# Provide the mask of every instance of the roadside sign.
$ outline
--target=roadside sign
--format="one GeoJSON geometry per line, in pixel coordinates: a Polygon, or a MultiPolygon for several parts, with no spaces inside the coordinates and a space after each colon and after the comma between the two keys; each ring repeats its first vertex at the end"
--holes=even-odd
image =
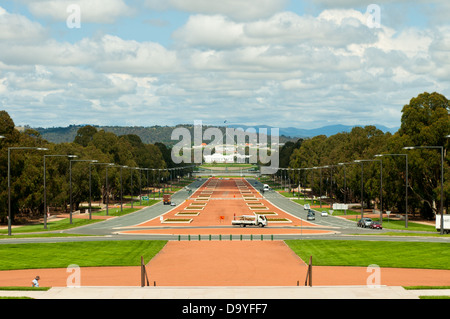
{"type": "Polygon", "coordinates": [[[147,201],[149,200],[149,197],[147,196],[142,196],[141,199],[147,201]]]}
{"type": "Polygon", "coordinates": [[[334,203],[332,206],[333,210],[348,210],[348,205],[346,204],[334,203]]]}

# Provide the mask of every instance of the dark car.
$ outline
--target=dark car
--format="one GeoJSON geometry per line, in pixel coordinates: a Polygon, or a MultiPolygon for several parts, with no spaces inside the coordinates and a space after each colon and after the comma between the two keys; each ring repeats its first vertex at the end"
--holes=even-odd
{"type": "Polygon", "coordinates": [[[367,228],[365,227],[370,227],[370,226],[373,222],[371,218],[363,217],[365,218],[360,219],[357,224],[358,227],[362,227],[367,228]]]}
{"type": "Polygon", "coordinates": [[[370,226],[368,226],[372,229],[382,229],[382,225],[378,222],[372,222],[370,226]]]}

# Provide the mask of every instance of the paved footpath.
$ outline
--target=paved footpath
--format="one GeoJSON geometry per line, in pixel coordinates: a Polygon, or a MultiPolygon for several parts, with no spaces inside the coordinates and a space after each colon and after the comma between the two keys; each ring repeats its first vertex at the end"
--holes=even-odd
{"type": "Polygon", "coordinates": [[[54,287],[47,291],[0,291],[0,296],[21,297],[28,297],[36,299],[187,299],[228,299],[232,300],[239,299],[327,299],[417,299],[421,296],[430,296],[443,295],[450,296],[450,289],[444,290],[406,290],[401,287],[393,287],[383,286],[374,288],[370,288],[366,286],[318,287],[310,287],[301,286],[297,287],[141,287],[82,287],[78,288],[54,287]]]}

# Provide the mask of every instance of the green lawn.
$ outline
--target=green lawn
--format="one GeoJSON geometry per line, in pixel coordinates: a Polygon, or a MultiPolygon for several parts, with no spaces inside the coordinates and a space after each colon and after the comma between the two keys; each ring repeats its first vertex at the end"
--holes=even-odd
{"type": "MultiPolygon", "coordinates": [[[[429,231],[436,232],[437,234],[436,227],[433,225],[427,225],[419,223],[408,221],[408,228],[405,228],[405,221],[403,220],[391,220],[393,219],[388,220],[387,218],[383,218],[382,226],[386,229],[404,230],[415,231],[429,231]]],[[[379,218],[371,218],[375,221],[379,221],[379,218]]]]}
{"type": "MultiPolygon", "coordinates": [[[[109,206],[108,212],[108,216],[112,216],[110,217],[117,216],[121,216],[135,212],[139,210],[140,209],[134,208],[129,208],[125,206],[121,212],[120,206],[119,208],[115,207],[114,208],[110,207],[109,206]]],[[[92,213],[93,216],[106,216],[106,209],[95,213],[92,213]]]]}
{"type": "MultiPolygon", "coordinates": [[[[303,205],[308,204],[316,206],[320,205],[320,200],[315,200],[317,199],[312,200],[309,198],[305,199],[307,200],[301,199],[295,199],[291,200],[299,204],[303,205]]],[[[322,202],[322,205],[325,206],[325,202],[322,202]]],[[[318,207],[317,209],[319,209],[318,207]]]]}
{"type": "MultiPolygon", "coordinates": [[[[31,225],[23,226],[12,228],[12,234],[20,233],[45,232],[63,230],[83,226],[101,221],[102,220],[93,220],[72,218],[72,224],[70,224],[70,219],[65,218],[63,219],[52,220],[47,222],[47,229],[44,229],[44,224],[42,223],[31,225]]],[[[5,235],[8,233],[8,229],[0,229],[0,235],[5,235]]]]}
{"type": "Polygon", "coordinates": [[[258,166],[253,164],[239,163],[216,163],[206,164],[207,163],[200,165],[200,168],[204,168],[219,167],[221,168],[226,167],[237,167],[248,168],[255,167],[253,168],[258,168],[258,166]]]}
{"type": "MultiPolygon", "coordinates": [[[[51,220],[47,222],[47,229],[44,229],[44,224],[42,223],[36,224],[17,227],[13,228],[12,231],[13,237],[17,238],[20,237],[27,237],[20,235],[13,235],[19,233],[29,233],[44,232],[64,230],[83,226],[94,223],[103,221],[104,220],[92,219],[93,220],[86,219],[72,218],[72,224],[70,224],[70,218],[61,219],[51,220]]],[[[134,209],[125,206],[122,211],[116,207],[110,207],[108,212],[108,216],[120,216],[135,212],[140,209],[132,208],[134,209]]],[[[149,200],[147,201],[142,201],[142,206],[150,206],[160,201],[158,200],[149,200]]],[[[95,216],[106,216],[106,209],[101,211],[93,212],[92,215],[95,216]]],[[[7,235],[8,231],[7,229],[0,229],[0,239],[2,235],[7,235]]],[[[54,234],[44,234],[39,237],[57,236],[54,234]]],[[[133,204],[135,205],[139,205],[139,200],[133,204]]],[[[65,235],[61,235],[61,237],[65,235]]]]}
{"type": "Polygon", "coordinates": [[[304,261],[308,261],[310,256],[313,256],[313,265],[328,266],[357,266],[366,267],[372,264],[375,264],[381,267],[404,268],[443,269],[450,270],[450,243],[433,243],[399,242],[365,241],[327,240],[286,240],[287,245],[304,261]]]}
{"type": "MultiPolygon", "coordinates": [[[[161,201],[162,200],[157,199],[153,200],[151,196],[149,199],[150,200],[135,201],[133,202],[133,206],[151,206],[161,201]]],[[[131,206],[131,203],[129,203],[124,206],[131,206]]],[[[163,197],[161,193],[161,198],[163,197]]],[[[158,198],[158,196],[154,197],[157,198],[158,198]]],[[[120,210],[120,206],[118,209],[120,210]]],[[[114,208],[115,210],[118,208],[114,208]]]]}
{"type": "Polygon", "coordinates": [[[71,264],[75,264],[81,267],[106,266],[136,266],[140,265],[140,257],[143,256],[146,263],[151,259],[163,248],[167,241],[146,240],[142,241],[102,241],[80,242],[58,243],[15,244],[6,244],[0,245],[0,270],[26,269],[53,268],[66,268],[71,264]]]}

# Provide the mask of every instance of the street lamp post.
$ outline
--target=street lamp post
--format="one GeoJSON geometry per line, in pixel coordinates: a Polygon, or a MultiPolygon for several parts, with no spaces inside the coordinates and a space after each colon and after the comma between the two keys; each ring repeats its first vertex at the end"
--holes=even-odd
{"type": "Polygon", "coordinates": [[[72,162],[91,162],[89,163],[97,162],[97,160],[70,160],[69,172],[70,186],[70,197],[69,216],[69,223],[72,224],[72,197],[72,162]]]}
{"type": "Polygon", "coordinates": [[[347,163],[340,163],[337,165],[343,166],[344,170],[344,204],[347,204],[347,195],[346,178],[346,169],[345,164],[347,163]]]}
{"type": "Polygon", "coordinates": [[[121,191],[121,212],[123,212],[123,168],[128,168],[128,166],[120,166],[120,175],[121,191]]]}
{"type": "Polygon", "coordinates": [[[92,217],[91,203],[92,201],[92,188],[91,186],[92,182],[91,165],[107,165],[106,170],[106,187],[105,185],[106,191],[107,200],[106,207],[106,213],[107,217],[109,215],[108,206],[109,203],[108,198],[109,200],[108,193],[108,166],[114,166],[114,164],[112,163],[99,163],[95,160],[96,161],[91,161],[91,163],[89,163],[89,219],[93,218],[92,217]]]}
{"type": "MultiPolygon", "coordinates": [[[[319,169],[320,173],[319,191],[319,198],[320,208],[322,208],[322,168],[324,167],[313,167],[313,169],[319,169]]],[[[313,200],[312,203],[314,202],[313,200]]]]}
{"type": "MultiPolygon", "coordinates": [[[[383,171],[382,165],[382,161],[380,160],[355,160],[356,163],[361,163],[362,170],[361,171],[362,175],[361,175],[363,178],[363,162],[379,162],[380,164],[380,223],[382,223],[383,204],[382,199],[382,175],[382,169],[383,171]]],[[[361,207],[362,216],[361,219],[363,216],[363,207],[361,207]]],[[[361,185],[363,188],[363,179],[362,177],[361,185]]],[[[361,192],[361,196],[363,196],[363,192],[361,192]]],[[[362,204],[363,206],[363,202],[362,200],[362,204]]]]}
{"type": "Polygon", "coordinates": [[[360,163],[361,165],[361,220],[363,217],[363,213],[364,215],[363,208],[363,193],[364,189],[363,178],[363,161],[357,160],[353,161],[356,163],[360,163]]]}
{"type": "Polygon", "coordinates": [[[133,210],[133,199],[134,201],[133,196],[133,170],[138,169],[140,168],[137,167],[130,167],[131,173],[131,207],[133,210]]]}
{"type": "Polygon", "coordinates": [[[156,169],[153,169],[152,167],[152,188],[153,196],[153,200],[155,200],[156,192],[156,183],[155,179],[156,173],[156,169]]]}
{"type": "Polygon", "coordinates": [[[137,168],[139,171],[139,203],[141,207],[142,205],[142,170],[141,168],[137,168]]]}
{"type": "Polygon", "coordinates": [[[405,156],[405,228],[408,228],[408,155],[406,154],[377,154],[379,155],[375,155],[375,157],[392,156],[405,156]]]}
{"type": "Polygon", "coordinates": [[[32,150],[45,151],[49,150],[47,148],[31,147],[9,147],[8,150],[8,236],[11,236],[12,232],[11,231],[11,224],[12,220],[11,211],[11,158],[11,151],[14,150],[32,150]]]}
{"type": "Polygon", "coordinates": [[[441,153],[441,190],[440,211],[441,218],[440,225],[440,234],[442,235],[444,234],[444,230],[443,223],[444,225],[443,214],[443,200],[444,194],[443,190],[444,178],[444,150],[443,146],[414,146],[410,147],[404,147],[403,149],[407,150],[422,149],[439,149],[441,153]]]}
{"type": "Polygon", "coordinates": [[[47,229],[47,203],[46,198],[47,200],[46,183],[46,158],[49,157],[60,157],[75,158],[78,156],[74,155],[44,155],[44,161],[43,159],[44,167],[44,179],[43,183],[44,187],[44,229],[47,229]]]}
{"type": "MultiPolygon", "coordinates": [[[[343,166],[344,168],[344,204],[347,204],[347,197],[348,191],[347,193],[346,176],[346,165],[358,164],[354,162],[347,162],[345,163],[338,163],[339,166],[343,166]]],[[[345,212],[346,214],[346,209],[345,212]]]]}

